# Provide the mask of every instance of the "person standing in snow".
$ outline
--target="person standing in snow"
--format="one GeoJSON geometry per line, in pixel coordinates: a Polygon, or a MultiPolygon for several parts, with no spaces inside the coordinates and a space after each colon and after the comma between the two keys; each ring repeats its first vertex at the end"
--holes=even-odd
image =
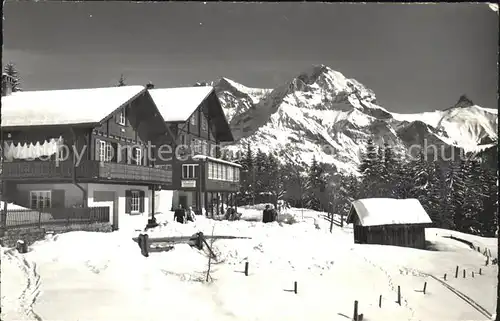
{"type": "Polygon", "coordinates": [[[174,215],[174,220],[182,224],[186,221],[186,214],[180,203],[178,209],[175,210],[174,215]]]}
{"type": "Polygon", "coordinates": [[[274,207],[273,205],[270,210],[271,212],[271,220],[272,222],[277,221],[278,215],[278,213],[274,207]]]}
{"type": "Polygon", "coordinates": [[[273,221],[272,218],[272,212],[269,204],[267,204],[263,212],[263,223],[268,223],[273,221]]]}
{"type": "Polygon", "coordinates": [[[195,222],[196,220],[195,214],[193,210],[192,211],[192,207],[189,207],[186,214],[187,221],[195,222]]]}

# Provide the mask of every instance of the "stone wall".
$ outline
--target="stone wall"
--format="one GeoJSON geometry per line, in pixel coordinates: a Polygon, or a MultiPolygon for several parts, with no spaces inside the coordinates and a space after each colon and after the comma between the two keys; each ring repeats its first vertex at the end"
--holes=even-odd
{"type": "Polygon", "coordinates": [[[44,240],[46,232],[44,228],[18,228],[16,229],[10,229],[5,232],[4,236],[0,238],[0,242],[2,246],[7,247],[15,247],[17,241],[22,240],[26,242],[27,246],[31,245],[35,242],[39,240],[44,240]]]}
{"type": "Polygon", "coordinates": [[[44,239],[46,234],[59,234],[67,232],[76,231],[103,232],[112,232],[112,225],[109,223],[95,223],[93,224],[80,224],[82,225],[75,224],[68,226],[57,226],[57,225],[41,228],[18,228],[6,230],[4,236],[0,238],[0,245],[6,247],[15,247],[17,241],[22,240],[26,242],[27,246],[31,245],[35,242],[44,239]]]}

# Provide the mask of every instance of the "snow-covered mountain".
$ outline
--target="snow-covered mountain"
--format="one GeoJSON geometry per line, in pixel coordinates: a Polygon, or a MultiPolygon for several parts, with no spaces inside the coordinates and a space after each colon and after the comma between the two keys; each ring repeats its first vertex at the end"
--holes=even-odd
{"type": "MultiPolygon", "coordinates": [[[[350,79],[326,66],[320,65],[307,70],[283,85],[274,89],[263,89],[249,88],[224,77],[216,82],[212,83],[222,104],[236,140],[234,144],[225,147],[235,152],[250,143],[255,148],[259,148],[265,151],[273,150],[281,153],[283,161],[303,160],[309,163],[314,155],[320,161],[332,164],[340,171],[355,174],[360,158],[360,154],[368,138],[373,138],[378,145],[387,142],[400,150],[407,150],[411,145],[436,146],[438,151],[442,149],[448,153],[458,147],[471,151],[483,149],[496,145],[497,138],[498,113],[496,109],[488,109],[476,105],[463,95],[454,106],[445,109],[415,114],[394,114],[378,104],[374,92],[354,79],[350,79]]],[[[411,153],[416,153],[418,148],[413,148],[411,153]]]]}

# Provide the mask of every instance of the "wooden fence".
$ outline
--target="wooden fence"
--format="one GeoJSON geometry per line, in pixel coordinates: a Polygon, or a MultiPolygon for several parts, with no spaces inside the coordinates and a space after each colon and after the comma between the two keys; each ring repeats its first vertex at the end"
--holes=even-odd
{"type": "MultiPolygon", "coordinates": [[[[7,210],[6,224],[5,229],[21,227],[41,227],[55,225],[92,224],[93,223],[107,223],[110,219],[109,207],[89,207],[85,208],[49,208],[41,210],[31,209],[7,210]]],[[[1,215],[5,214],[0,210],[1,215]]]]}

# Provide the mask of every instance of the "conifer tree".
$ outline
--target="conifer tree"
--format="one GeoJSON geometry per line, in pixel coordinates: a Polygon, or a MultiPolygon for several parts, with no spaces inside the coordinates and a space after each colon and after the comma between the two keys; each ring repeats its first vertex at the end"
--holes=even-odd
{"type": "Polygon", "coordinates": [[[362,198],[376,197],[378,193],[377,192],[376,187],[379,177],[378,170],[380,169],[379,164],[379,158],[378,151],[371,137],[367,142],[366,149],[362,159],[359,167],[359,171],[362,176],[362,189],[361,194],[362,198]]]}
{"type": "Polygon", "coordinates": [[[449,228],[450,223],[448,220],[447,215],[449,211],[446,207],[445,197],[446,195],[446,188],[444,175],[443,171],[439,162],[435,161],[432,166],[435,166],[429,179],[428,188],[427,206],[427,210],[432,220],[436,227],[449,228]]]}
{"type": "Polygon", "coordinates": [[[118,87],[122,86],[126,86],[126,82],[124,81],[126,80],[123,74],[121,74],[117,85],[118,87]]]}
{"type": "Polygon", "coordinates": [[[323,167],[314,156],[311,165],[309,168],[307,180],[307,206],[312,209],[317,210],[324,209],[325,201],[326,196],[327,198],[326,183],[324,177],[325,172],[323,167]]]}
{"type": "Polygon", "coordinates": [[[427,203],[427,199],[428,193],[427,189],[428,187],[429,173],[431,169],[424,153],[421,150],[415,159],[410,160],[409,167],[409,173],[412,178],[413,182],[411,192],[411,197],[419,199],[425,209],[427,203]]]}
{"type": "Polygon", "coordinates": [[[258,202],[262,201],[261,197],[270,191],[268,186],[269,178],[268,166],[267,155],[259,148],[255,157],[255,187],[254,192],[257,197],[258,195],[258,202]]]}
{"type": "Polygon", "coordinates": [[[12,82],[11,84],[12,88],[12,92],[15,92],[22,91],[20,78],[19,73],[14,63],[10,62],[4,66],[4,73],[6,74],[12,78],[12,82]]]}
{"type": "Polygon", "coordinates": [[[462,205],[463,221],[462,231],[475,234],[480,234],[480,226],[478,218],[480,212],[482,212],[483,202],[481,201],[484,189],[479,161],[473,159],[470,159],[462,161],[462,174],[464,182],[463,187],[463,203],[462,205]]]}
{"type": "Polygon", "coordinates": [[[498,195],[497,180],[498,178],[494,169],[482,168],[481,171],[482,172],[481,177],[483,191],[483,195],[481,195],[481,209],[478,213],[477,220],[480,232],[480,235],[488,237],[494,237],[498,222],[498,195]]]}
{"type": "Polygon", "coordinates": [[[463,197],[463,172],[460,161],[451,160],[448,166],[449,170],[446,176],[445,181],[446,184],[445,188],[446,192],[445,199],[447,206],[448,211],[447,216],[451,224],[450,224],[452,228],[458,230],[462,230],[463,213],[462,211],[464,198],[463,197]]]}
{"type": "Polygon", "coordinates": [[[269,153],[268,158],[268,173],[269,181],[268,179],[269,191],[273,197],[273,202],[275,206],[277,206],[277,202],[283,197],[286,191],[286,185],[289,178],[289,171],[284,171],[284,167],[280,164],[278,159],[271,153],[269,153]]]}
{"type": "Polygon", "coordinates": [[[251,148],[250,144],[247,144],[246,151],[242,153],[243,155],[240,161],[240,165],[242,166],[241,170],[240,181],[240,192],[242,196],[241,199],[244,203],[248,203],[254,196],[254,190],[253,185],[254,179],[254,153],[251,148]]]}

